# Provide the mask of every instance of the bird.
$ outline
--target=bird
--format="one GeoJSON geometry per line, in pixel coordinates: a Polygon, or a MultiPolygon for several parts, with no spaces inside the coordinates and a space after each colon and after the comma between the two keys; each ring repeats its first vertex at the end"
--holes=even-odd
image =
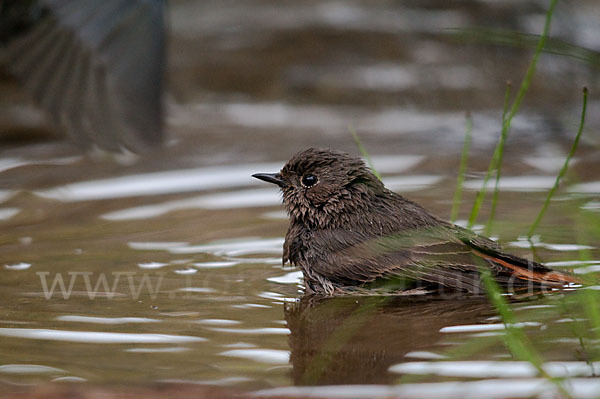
{"type": "Polygon", "coordinates": [[[351,293],[394,292],[437,289],[478,294],[486,292],[482,272],[488,273],[505,290],[521,291],[533,287],[559,288],[580,281],[573,276],[555,271],[539,263],[505,252],[497,242],[470,230],[438,218],[416,203],[386,188],[361,158],[342,152],[324,148],[309,148],[295,154],[278,173],[255,173],[252,177],[280,186],[283,204],[289,217],[289,224],[283,247],[283,264],[289,263],[300,268],[303,274],[306,294],[334,295],[351,293]]]}
{"type": "Polygon", "coordinates": [[[6,69],[19,79],[34,101],[45,113],[55,130],[64,132],[83,148],[95,147],[110,152],[128,151],[141,152],[155,148],[163,142],[164,107],[162,98],[166,65],[165,0],[5,0],[0,2],[0,54],[6,69]]]}

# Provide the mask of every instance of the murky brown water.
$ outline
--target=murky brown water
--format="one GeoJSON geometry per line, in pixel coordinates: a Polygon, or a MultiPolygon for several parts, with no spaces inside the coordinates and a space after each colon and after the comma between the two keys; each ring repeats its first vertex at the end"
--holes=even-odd
{"type": "MultiPolygon", "coordinates": [[[[357,153],[348,128],[356,128],[388,186],[444,217],[449,215],[465,126],[465,111],[473,112],[473,143],[461,216],[465,219],[499,134],[505,80],[520,82],[531,56],[528,50],[456,40],[445,28],[492,27],[540,33],[545,4],[536,2],[466,2],[448,7],[444,2],[277,2],[171,1],[171,41],[168,146],[140,158],[116,159],[106,156],[84,156],[63,141],[42,136],[43,124],[12,81],[1,81],[0,125],[8,138],[0,148],[0,225],[0,382],[15,385],[65,381],[94,385],[180,383],[220,385],[265,396],[372,397],[525,397],[549,395],[555,386],[538,377],[530,365],[511,357],[502,340],[504,329],[486,298],[370,297],[317,299],[302,297],[300,271],[281,266],[281,247],[287,223],[276,190],[250,178],[251,173],[275,171],[295,152],[309,146],[325,146],[357,153]]],[[[587,127],[570,171],[537,233],[536,257],[556,267],[588,266],[587,272],[600,269],[600,121],[597,116],[598,64],[555,55],[544,55],[523,109],[514,122],[506,152],[498,211],[492,234],[513,252],[531,258],[530,245],[521,239],[533,221],[564,160],[577,129],[583,84],[591,88],[587,127]]],[[[598,397],[598,334],[590,328],[574,333],[589,316],[582,308],[557,294],[514,303],[518,319],[543,357],[550,374],[569,378],[575,397],[598,397]]],[[[552,31],[563,39],[589,49],[600,49],[599,8],[592,0],[559,5],[552,31]]],[[[490,206],[486,203],[481,218],[484,222],[490,206]]]]}

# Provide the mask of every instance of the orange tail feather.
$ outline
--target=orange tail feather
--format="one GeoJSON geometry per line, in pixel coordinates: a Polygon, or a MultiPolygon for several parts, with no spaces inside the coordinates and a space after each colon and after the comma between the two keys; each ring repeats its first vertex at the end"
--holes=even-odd
{"type": "Polygon", "coordinates": [[[533,271],[520,266],[515,265],[501,259],[476,251],[475,251],[478,255],[501,265],[504,267],[513,271],[517,278],[524,280],[537,282],[541,284],[550,285],[565,285],[566,283],[581,284],[581,280],[574,276],[567,275],[557,271],[550,271],[545,273],[533,271]]]}

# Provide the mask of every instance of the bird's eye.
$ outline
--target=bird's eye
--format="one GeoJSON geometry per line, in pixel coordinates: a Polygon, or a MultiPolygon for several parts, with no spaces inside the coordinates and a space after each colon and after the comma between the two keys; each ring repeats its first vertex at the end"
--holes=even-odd
{"type": "Polygon", "coordinates": [[[305,175],[304,175],[301,180],[301,183],[303,186],[308,188],[313,186],[318,183],[318,179],[315,175],[309,174],[305,175]]]}

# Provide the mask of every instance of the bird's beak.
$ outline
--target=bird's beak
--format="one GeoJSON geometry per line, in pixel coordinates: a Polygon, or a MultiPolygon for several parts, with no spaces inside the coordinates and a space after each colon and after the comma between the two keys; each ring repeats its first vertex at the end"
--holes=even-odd
{"type": "Polygon", "coordinates": [[[276,184],[281,187],[283,187],[287,184],[283,181],[280,174],[278,173],[256,173],[258,174],[253,174],[252,177],[268,182],[276,184]]]}

